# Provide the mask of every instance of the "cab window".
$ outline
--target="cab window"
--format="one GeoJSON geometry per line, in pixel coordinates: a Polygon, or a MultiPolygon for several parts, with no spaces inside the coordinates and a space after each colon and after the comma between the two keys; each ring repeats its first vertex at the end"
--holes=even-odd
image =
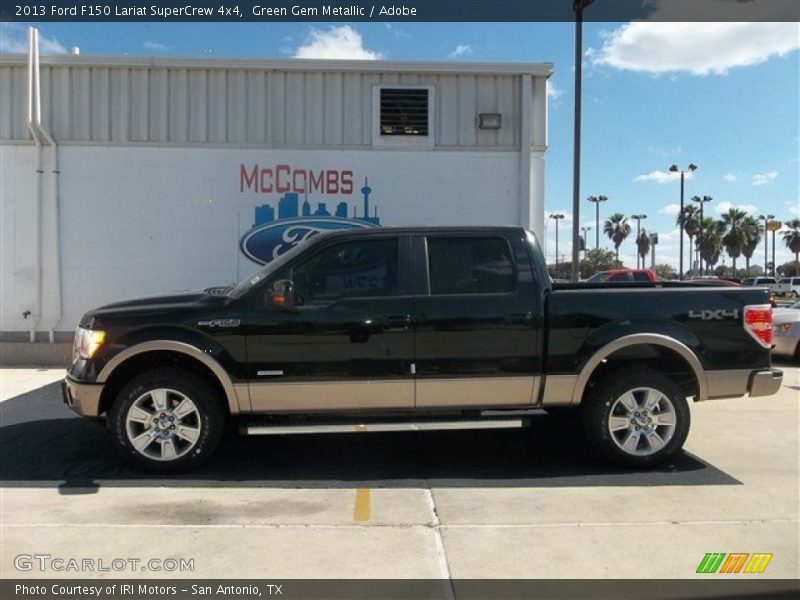
{"type": "Polygon", "coordinates": [[[497,237],[429,237],[427,241],[430,288],[431,295],[458,294],[481,294],[504,293],[513,291],[515,286],[515,274],[509,246],[505,239],[497,237]]]}
{"type": "Polygon", "coordinates": [[[277,276],[277,279],[290,279],[294,282],[295,290],[304,304],[327,303],[346,298],[365,297],[381,297],[398,295],[398,240],[394,238],[382,238],[371,240],[356,240],[333,245],[324,249],[309,259],[277,276]]]}

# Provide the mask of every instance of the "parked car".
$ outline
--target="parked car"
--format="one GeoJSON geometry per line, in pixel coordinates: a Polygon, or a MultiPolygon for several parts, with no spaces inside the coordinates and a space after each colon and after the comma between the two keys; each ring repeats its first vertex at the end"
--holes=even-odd
{"type": "Polygon", "coordinates": [[[742,285],[748,286],[752,286],[765,287],[769,288],[771,292],[776,293],[777,291],[777,282],[776,278],[772,277],[750,277],[742,281],[742,285]]]}
{"type": "Polygon", "coordinates": [[[658,279],[654,272],[648,269],[616,269],[614,270],[602,271],[594,274],[585,281],[588,283],[616,282],[629,282],[633,281],[650,282],[654,282],[658,279]]]}
{"type": "Polygon", "coordinates": [[[793,357],[796,361],[800,362],[800,301],[798,301],[788,307],[783,308],[779,308],[774,311],[774,341],[773,354],[793,357]]]}
{"type": "Polygon", "coordinates": [[[284,434],[339,431],[409,429],[422,422],[425,429],[522,425],[534,409],[559,410],[575,409],[594,448],[621,465],[646,468],[668,460],[681,450],[690,426],[689,401],[740,396],[769,396],[780,388],[783,373],[771,367],[772,315],[767,289],[706,286],[677,283],[552,284],[534,234],[517,227],[478,227],[470,228],[362,228],[322,234],[302,242],[234,286],[211,293],[200,291],[118,302],[85,313],[76,332],[74,356],[63,386],[64,400],[78,415],[104,417],[114,443],[133,464],[156,472],[174,472],[200,463],[213,452],[229,422],[237,423],[244,434],[284,434]]]}
{"type": "Polygon", "coordinates": [[[783,297],[788,295],[793,298],[797,298],[800,297],[800,277],[787,277],[781,279],[777,284],[775,291],[776,295],[783,297]]]}

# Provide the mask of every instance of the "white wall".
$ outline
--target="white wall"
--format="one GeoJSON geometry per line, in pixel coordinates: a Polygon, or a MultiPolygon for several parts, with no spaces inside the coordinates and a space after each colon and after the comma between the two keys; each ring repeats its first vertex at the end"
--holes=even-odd
{"type": "MultiPolygon", "coordinates": [[[[377,207],[381,225],[484,224],[518,224],[520,219],[520,156],[518,152],[476,151],[279,150],[66,145],[60,148],[61,253],[63,280],[63,318],[56,324],[57,302],[55,291],[55,224],[52,218],[49,167],[46,159],[43,217],[44,313],[38,330],[71,331],[84,311],[117,299],[229,283],[257,267],[239,251],[238,238],[254,224],[254,207],[267,203],[276,208],[280,194],[240,191],[240,164],[271,166],[283,163],[296,168],[353,170],[353,195],[309,195],[312,208],[324,200],[331,213],[342,199],[362,213],[362,196],[359,191],[366,176],[372,189],[371,207],[377,207]]],[[[26,331],[29,325],[21,316],[35,304],[35,150],[32,146],[2,145],[0,149],[0,222],[2,226],[2,306],[0,331],[26,331]]]]}

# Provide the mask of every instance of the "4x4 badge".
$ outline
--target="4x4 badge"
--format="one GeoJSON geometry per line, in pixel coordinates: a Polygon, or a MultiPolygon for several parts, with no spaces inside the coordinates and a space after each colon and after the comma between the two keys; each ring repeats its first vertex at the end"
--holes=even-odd
{"type": "Polygon", "coordinates": [[[710,309],[706,309],[701,311],[697,311],[693,310],[689,311],[689,319],[714,320],[723,320],[727,318],[738,319],[738,310],[732,310],[718,309],[714,310],[710,309]]]}

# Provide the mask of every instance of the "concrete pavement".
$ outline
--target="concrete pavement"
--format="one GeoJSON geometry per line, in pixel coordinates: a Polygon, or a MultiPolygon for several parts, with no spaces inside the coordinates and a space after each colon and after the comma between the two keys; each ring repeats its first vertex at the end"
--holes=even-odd
{"type": "MultiPolygon", "coordinates": [[[[167,573],[175,577],[354,578],[475,578],[536,577],[690,578],[706,552],[769,552],[775,555],[762,577],[799,577],[800,566],[800,369],[785,364],[785,386],[776,397],[706,402],[692,407],[693,422],[684,457],[650,474],[621,471],[600,463],[585,446],[578,430],[543,414],[535,418],[531,431],[432,432],[233,440],[199,473],[169,479],[144,477],[119,464],[100,426],[73,417],[58,398],[59,370],[5,369],[0,372],[0,577],[41,577],[40,570],[18,571],[13,565],[20,554],[46,553],[53,557],[102,559],[107,565],[115,558],[193,560],[194,571],[167,573]]],[[[132,572],[45,572],[48,577],[133,576],[132,572]]],[[[164,577],[165,572],[137,569],[137,577],[164,577]]]]}

